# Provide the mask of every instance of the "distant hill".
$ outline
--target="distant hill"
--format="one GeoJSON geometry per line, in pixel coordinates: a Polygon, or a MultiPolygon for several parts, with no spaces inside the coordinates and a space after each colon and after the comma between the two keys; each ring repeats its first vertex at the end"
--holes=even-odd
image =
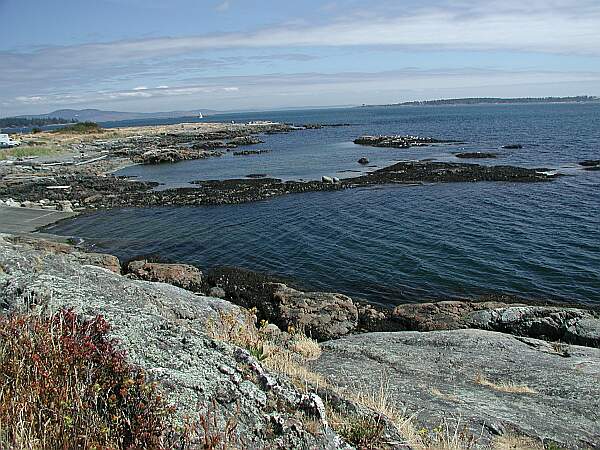
{"type": "Polygon", "coordinates": [[[464,105],[487,104],[518,104],[541,103],[583,103],[600,102],[600,98],[593,96],[576,96],[574,97],[553,97],[531,98],[469,98],[443,99],[424,101],[415,101],[385,105],[382,106],[425,106],[448,105],[464,105]]]}
{"type": "Polygon", "coordinates": [[[51,112],[47,114],[18,116],[19,118],[34,119],[60,118],[66,121],[77,121],[82,122],[86,121],[99,122],[104,122],[147,119],[166,119],[197,116],[201,113],[207,115],[216,113],[218,111],[206,110],[176,111],[164,112],[153,112],[147,113],[129,112],[107,111],[96,109],[85,109],[81,110],[69,109],[62,109],[51,112]]]}
{"type": "Polygon", "coordinates": [[[38,118],[14,117],[0,118],[0,128],[11,128],[34,127],[40,127],[48,125],[53,125],[71,123],[77,122],[74,120],[64,119],[62,118],[51,116],[52,117],[38,118]]]}

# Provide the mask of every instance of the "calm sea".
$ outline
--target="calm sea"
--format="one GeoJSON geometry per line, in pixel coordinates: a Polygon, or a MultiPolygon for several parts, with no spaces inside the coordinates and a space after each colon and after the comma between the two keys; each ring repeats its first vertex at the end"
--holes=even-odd
{"type": "Polygon", "coordinates": [[[378,168],[398,160],[431,158],[455,162],[454,151],[498,151],[498,159],[475,162],[553,168],[567,175],[551,183],[457,183],[409,187],[389,186],[334,192],[300,194],[244,205],[192,208],[123,209],[91,214],[55,226],[51,232],[82,237],[100,250],[124,257],[152,253],[207,268],[221,265],[236,266],[292,277],[315,289],[335,291],[386,304],[442,298],[469,297],[492,293],[506,293],[533,298],[600,305],[600,172],[582,171],[576,163],[586,159],[600,159],[600,104],[563,105],[547,104],[434,107],[381,107],[221,115],[208,118],[212,121],[270,120],[294,123],[345,123],[351,126],[301,131],[283,135],[261,136],[266,143],[255,146],[272,152],[254,156],[236,157],[230,153],[223,157],[168,165],[128,167],[119,174],[165,183],[165,187],[182,186],[193,180],[239,178],[258,173],[286,179],[320,179],[321,175],[354,176],[362,169],[356,161],[364,155],[378,168]],[[462,141],[460,145],[415,148],[408,150],[366,148],[354,145],[351,140],[362,134],[414,134],[462,141]],[[499,149],[503,144],[523,144],[520,150],[499,149]]]}

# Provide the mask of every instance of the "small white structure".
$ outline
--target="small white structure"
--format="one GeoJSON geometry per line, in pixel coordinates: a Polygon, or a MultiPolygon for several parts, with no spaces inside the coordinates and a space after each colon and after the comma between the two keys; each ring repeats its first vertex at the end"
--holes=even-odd
{"type": "Polygon", "coordinates": [[[8,134],[0,134],[0,148],[8,148],[15,147],[19,145],[20,145],[20,141],[16,141],[11,139],[8,134]]]}

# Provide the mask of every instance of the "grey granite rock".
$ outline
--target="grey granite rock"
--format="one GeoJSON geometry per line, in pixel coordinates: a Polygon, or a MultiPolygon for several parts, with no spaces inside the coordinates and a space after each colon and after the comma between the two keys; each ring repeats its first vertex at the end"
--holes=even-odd
{"type": "Polygon", "coordinates": [[[168,284],[132,280],[99,267],[81,264],[75,254],[37,249],[29,244],[9,242],[6,236],[0,235],[0,312],[32,310],[48,313],[64,308],[73,308],[84,316],[103,315],[112,326],[111,335],[117,339],[132,363],[142,368],[161,385],[168,400],[177,407],[178,416],[182,421],[186,416],[197,420],[211,408],[221,428],[229,420],[235,423],[236,445],[242,448],[256,449],[271,448],[329,449],[346,448],[344,444],[327,425],[322,414],[322,403],[316,395],[301,393],[286,381],[270,374],[247,351],[210,339],[204,332],[207,322],[217,318],[219,314],[235,311],[239,308],[222,299],[200,296],[168,284]],[[309,431],[303,426],[307,418],[320,425],[320,429],[309,431]]]}
{"type": "Polygon", "coordinates": [[[279,322],[302,329],[310,336],[318,340],[333,339],[347,334],[355,330],[358,324],[358,311],[351,298],[342,294],[317,292],[303,292],[289,287],[284,284],[276,284],[272,297],[279,315],[279,322]]]}
{"type": "Polygon", "coordinates": [[[202,286],[202,272],[197,268],[193,266],[185,264],[175,264],[155,263],[143,260],[131,261],[127,266],[127,274],[130,278],[156,282],[168,283],[181,288],[197,292],[201,290],[202,286]]]}
{"type": "Polygon", "coordinates": [[[465,323],[470,327],[503,332],[521,336],[526,336],[544,339],[594,347],[600,347],[600,319],[592,312],[580,309],[572,308],[525,306],[510,306],[508,307],[476,311],[470,313],[465,316],[465,323]]]}
{"type": "Polygon", "coordinates": [[[350,389],[359,388],[368,392],[377,392],[381,385],[381,378],[385,377],[393,403],[400,409],[406,408],[407,414],[413,414],[423,426],[431,430],[445,421],[451,428],[466,426],[482,446],[489,443],[494,434],[512,431],[525,434],[567,448],[600,448],[600,349],[575,346],[558,346],[539,340],[480,330],[454,330],[452,331],[380,333],[361,334],[324,343],[322,356],[312,364],[312,369],[326,376],[335,383],[350,389]],[[502,385],[527,386],[530,392],[502,392],[502,385]]]}

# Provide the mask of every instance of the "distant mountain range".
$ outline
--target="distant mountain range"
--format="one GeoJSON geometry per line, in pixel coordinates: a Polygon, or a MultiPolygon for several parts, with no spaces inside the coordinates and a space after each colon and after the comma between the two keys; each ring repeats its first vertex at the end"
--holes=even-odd
{"type": "Polygon", "coordinates": [[[487,104],[519,104],[542,103],[587,103],[600,102],[600,98],[593,96],[575,96],[573,97],[553,97],[531,98],[469,98],[443,99],[424,101],[415,101],[385,105],[379,106],[425,106],[448,105],[464,105],[487,104]]]}
{"type": "Polygon", "coordinates": [[[89,121],[96,122],[106,122],[132,120],[155,119],[169,119],[183,117],[192,117],[200,115],[198,114],[208,115],[217,113],[217,111],[209,110],[176,111],[164,112],[153,112],[147,113],[129,112],[107,111],[96,109],[85,109],[81,110],[69,109],[61,109],[45,114],[16,116],[20,118],[34,119],[59,118],[69,121],[75,120],[81,122],[89,121]]]}

